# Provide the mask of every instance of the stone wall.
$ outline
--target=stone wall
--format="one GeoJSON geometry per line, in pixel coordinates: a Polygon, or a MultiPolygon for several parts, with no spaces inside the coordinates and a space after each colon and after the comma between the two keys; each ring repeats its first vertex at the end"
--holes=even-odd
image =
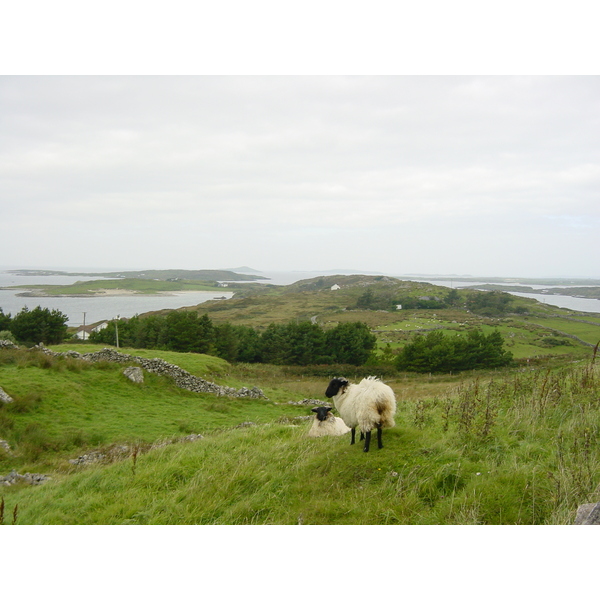
{"type": "Polygon", "coordinates": [[[248,388],[244,387],[238,389],[217,384],[193,375],[178,366],[169,363],[162,359],[156,358],[148,359],[118,352],[114,349],[108,348],[92,353],[81,353],[70,351],[62,353],[52,351],[41,344],[33,348],[50,355],[57,356],[66,356],[92,362],[108,361],[109,362],[125,364],[133,362],[138,364],[147,371],[163,376],[170,377],[178,387],[197,393],[210,393],[219,396],[225,396],[239,398],[267,399],[262,390],[257,387],[248,388]]]}
{"type": "MultiPolygon", "coordinates": [[[[133,362],[138,364],[147,371],[171,378],[178,387],[199,393],[210,393],[220,396],[226,396],[240,398],[267,399],[262,390],[257,387],[248,388],[244,387],[238,389],[226,386],[222,386],[193,375],[181,368],[158,358],[148,359],[122,353],[110,348],[91,353],[80,353],[75,351],[59,352],[52,351],[40,343],[32,348],[54,356],[64,356],[94,362],[105,361],[124,364],[133,362]]],[[[19,347],[6,340],[0,340],[0,348],[16,349],[19,347]]]]}

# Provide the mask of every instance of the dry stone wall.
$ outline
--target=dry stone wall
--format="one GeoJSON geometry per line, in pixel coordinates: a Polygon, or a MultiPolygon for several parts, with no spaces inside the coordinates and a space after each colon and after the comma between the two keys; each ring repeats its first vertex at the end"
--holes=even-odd
{"type": "Polygon", "coordinates": [[[261,389],[257,387],[248,388],[244,387],[238,389],[226,386],[222,386],[193,375],[176,365],[171,364],[162,359],[156,358],[149,359],[122,353],[110,348],[91,353],[80,353],[73,351],[61,353],[52,351],[41,344],[33,347],[48,354],[56,356],[62,355],[92,362],[108,361],[109,362],[125,364],[133,362],[138,364],[145,370],[163,376],[170,377],[178,387],[197,393],[210,393],[219,396],[226,396],[238,398],[250,398],[257,399],[266,397],[261,389]]]}
{"type": "MultiPolygon", "coordinates": [[[[226,396],[240,398],[267,399],[262,390],[257,387],[248,388],[244,387],[238,389],[226,386],[222,386],[193,375],[181,368],[158,358],[148,359],[118,352],[114,349],[108,348],[92,353],[80,353],[75,351],[59,352],[54,352],[41,343],[31,349],[42,351],[47,354],[57,356],[67,356],[73,358],[95,362],[105,361],[124,364],[134,362],[138,364],[147,371],[172,378],[178,387],[199,393],[210,393],[220,396],[226,396]]],[[[16,349],[19,347],[7,340],[0,340],[0,348],[16,349]]],[[[0,398],[0,401],[11,402],[10,396],[0,398]]]]}

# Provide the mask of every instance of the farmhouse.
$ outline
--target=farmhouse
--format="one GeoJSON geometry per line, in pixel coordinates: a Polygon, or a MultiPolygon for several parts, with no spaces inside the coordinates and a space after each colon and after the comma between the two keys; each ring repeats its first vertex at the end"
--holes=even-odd
{"type": "Polygon", "coordinates": [[[74,335],[77,339],[86,340],[92,332],[100,331],[106,328],[109,323],[105,320],[94,324],[86,326],[80,326],[76,331],[74,335]]]}

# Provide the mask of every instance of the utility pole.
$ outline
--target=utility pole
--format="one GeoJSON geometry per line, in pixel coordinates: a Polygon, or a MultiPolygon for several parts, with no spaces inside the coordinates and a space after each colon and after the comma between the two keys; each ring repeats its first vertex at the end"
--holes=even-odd
{"type": "Polygon", "coordinates": [[[118,326],[118,321],[120,317],[120,315],[117,315],[115,322],[116,340],[116,347],[119,348],[118,326]]]}
{"type": "Polygon", "coordinates": [[[85,342],[86,330],[85,331],[86,324],[86,312],[83,312],[83,338],[82,338],[85,342]]]}

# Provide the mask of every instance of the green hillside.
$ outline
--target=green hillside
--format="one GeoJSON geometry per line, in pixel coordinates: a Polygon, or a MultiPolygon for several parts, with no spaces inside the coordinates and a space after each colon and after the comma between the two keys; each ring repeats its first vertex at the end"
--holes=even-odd
{"type": "MultiPolygon", "coordinates": [[[[376,334],[379,343],[375,362],[359,367],[324,365],[302,367],[230,363],[215,356],[144,349],[120,350],[144,358],[159,358],[224,387],[261,387],[266,398],[252,399],[191,392],[177,387],[171,378],[146,372],[143,384],[133,383],[122,374],[126,365],[106,362],[90,363],[69,355],[50,356],[38,350],[0,348],[0,386],[15,402],[0,404],[0,479],[13,472],[41,474],[51,478],[40,485],[29,485],[20,479],[0,488],[0,522],[25,524],[571,524],[579,504],[600,500],[600,380],[594,347],[600,338],[600,315],[581,314],[498,292],[454,291],[434,285],[367,276],[332,276],[303,281],[290,286],[251,284],[238,290],[233,299],[208,302],[192,309],[218,323],[246,324],[263,331],[270,323],[313,321],[328,329],[342,323],[362,321],[376,334]],[[324,390],[331,375],[346,375],[356,382],[419,335],[433,330],[447,336],[465,336],[474,330],[499,333],[517,363],[498,369],[438,375],[382,370],[398,398],[397,426],[384,432],[384,449],[365,453],[347,437],[310,439],[306,435],[312,417],[310,399],[325,401],[324,390]]],[[[52,348],[59,352],[95,352],[103,347],[71,342],[52,348]]]]}
{"type": "MultiPolygon", "coordinates": [[[[292,321],[313,321],[328,329],[342,323],[359,321],[366,323],[378,337],[381,351],[388,346],[395,352],[413,340],[416,335],[440,328],[449,335],[464,335],[471,329],[481,329],[486,332],[497,330],[501,332],[508,350],[519,360],[551,359],[569,361],[585,358],[600,339],[600,315],[581,313],[544,304],[532,299],[517,297],[505,293],[470,290],[455,290],[422,282],[404,281],[384,276],[334,275],[305,280],[286,286],[251,284],[236,291],[232,299],[208,301],[191,309],[209,316],[213,322],[246,325],[262,330],[272,323],[282,324],[292,321]],[[486,298],[504,299],[505,306],[485,306],[486,298]],[[438,304],[433,308],[415,308],[410,305],[419,302],[438,304]],[[371,294],[371,308],[365,308],[365,294],[371,294]],[[445,301],[451,292],[456,296],[449,306],[445,301]]],[[[158,311],[150,314],[164,314],[169,311],[158,311]]]]}
{"type": "MultiPolygon", "coordinates": [[[[212,357],[151,352],[223,385],[254,385],[260,381],[268,400],[239,399],[187,392],[174,386],[168,378],[146,373],[144,384],[134,384],[122,375],[123,365],[49,356],[36,351],[0,349],[0,385],[16,402],[0,405],[0,438],[9,442],[10,453],[0,450],[0,475],[14,471],[48,474],[52,479],[39,486],[14,485],[0,489],[4,502],[3,523],[32,524],[466,524],[485,523],[548,524],[572,522],[578,504],[596,500],[600,469],[600,379],[590,351],[586,362],[561,368],[440,376],[400,375],[390,383],[398,398],[397,426],[384,432],[384,449],[363,453],[359,445],[350,446],[348,437],[307,439],[309,421],[295,418],[311,415],[310,406],[287,404],[307,398],[322,398],[327,378],[311,377],[300,369],[228,364],[212,357]],[[105,454],[104,462],[78,465],[68,461],[96,451],[105,454]],[[190,442],[183,441],[192,433],[204,436],[190,442]]],[[[80,352],[97,349],[79,345],[80,352]]]]}

